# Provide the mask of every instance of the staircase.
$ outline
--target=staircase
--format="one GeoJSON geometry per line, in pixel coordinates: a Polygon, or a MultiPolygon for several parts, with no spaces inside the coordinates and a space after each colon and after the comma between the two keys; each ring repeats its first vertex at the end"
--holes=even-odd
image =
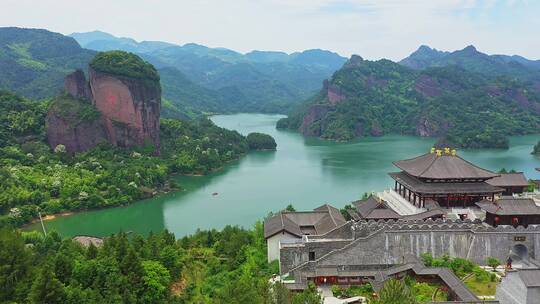
{"type": "Polygon", "coordinates": [[[385,201],[389,207],[397,213],[401,215],[408,215],[417,214],[426,211],[424,208],[419,208],[415,206],[396,192],[392,189],[388,189],[390,190],[385,190],[376,194],[379,198],[385,201]]]}

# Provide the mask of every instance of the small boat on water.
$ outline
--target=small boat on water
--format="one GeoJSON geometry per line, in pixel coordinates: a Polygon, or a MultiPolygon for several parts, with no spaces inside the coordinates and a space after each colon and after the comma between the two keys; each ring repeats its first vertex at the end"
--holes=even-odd
{"type": "Polygon", "coordinates": [[[215,192],[211,194],[214,196],[217,196],[218,194],[219,193],[215,192]]]}

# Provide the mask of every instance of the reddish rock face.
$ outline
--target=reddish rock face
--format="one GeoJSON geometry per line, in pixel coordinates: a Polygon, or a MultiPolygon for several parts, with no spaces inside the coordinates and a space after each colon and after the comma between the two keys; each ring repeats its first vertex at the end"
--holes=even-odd
{"type": "Polygon", "coordinates": [[[84,99],[89,101],[93,99],[92,98],[90,91],[89,85],[85,78],[84,72],[80,70],[76,70],[76,71],[66,76],[64,83],[65,89],[68,94],[78,99],[84,99]]]}
{"type": "Polygon", "coordinates": [[[46,118],[47,136],[49,144],[53,149],[60,144],[65,146],[68,153],[72,153],[76,152],[85,151],[94,147],[99,144],[108,142],[105,130],[103,127],[101,118],[93,121],[82,122],[74,125],[71,121],[71,117],[64,117],[58,113],[50,110],[46,118]]]}
{"type": "Polygon", "coordinates": [[[418,120],[416,127],[416,135],[423,137],[430,137],[443,135],[450,127],[448,123],[444,121],[436,123],[425,117],[423,117],[418,120]]]}
{"type": "Polygon", "coordinates": [[[334,84],[330,84],[328,80],[324,80],[323,83],[323,90],[325,90],[330,104],[334,106],[343,101],[346,97],[341,87],[338,86],[334,84]]]}
{"type": "Polygon", "coordinates": [[[119,147],[131,147],[152,144],[155,149],[155,154],[159,154],[160,149],[159,126],[161,98],[161,89],[158,81],[142,80],[116,76],[98,72],[89,67],[90,81],[86,82],[83,71],[77,71],[67,76],[65,80],[66,91],[73,97],[79,100],[85,100],[92,103],[102,116],[97,120],[73,124],[73,118],[67,117],[61,117],[60,111],[49,111],[47,118],[47,133],[50,146],[53,148],[62,143],[69,153],[85,151],[103,142],[107,142],[119,147]]]}
{"type": "Polygon", "coordinates": [[[329,106],[323,105],[314,105],[309,108],[303,119],[302,125],[300,126],[299,130],[303,135],[310,136],[320,136],[322,132],[321,127],[315,128],[314,123],[323,119],[330,110],[329,106]]]}
{"type": "Polygon", "coordinates": [[[101,112],[104,118],[104,123],[110,143],[120,147],[130,147],[147,143],[153,143],[156,153],[159,154],[160,141],[159,136],[159,122],[161,98],[161,93],[159,84],[153,85],[149,85],[140,80],[113,76],[98,72],[90,68],[89,70],[90,80],[90,86],[93,97],[93,103],[99,112],[101,112]]]}
{"type": "Polygon", "coordinates": [[[430,77],[426,76],[423,76],[416,80],[415,86],[415,90],[423,95],[423,96],[428,97],[436,97],[441,95],[441,90],[437,82],[437,81],[430,77]]]}

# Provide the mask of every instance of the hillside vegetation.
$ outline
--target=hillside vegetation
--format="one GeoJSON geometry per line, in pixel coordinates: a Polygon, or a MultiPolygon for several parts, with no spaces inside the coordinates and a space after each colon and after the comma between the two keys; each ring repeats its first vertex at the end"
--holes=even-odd
{"type": "Polygon", "coordinates": [[[100,115],[87,104],[68,99],[63,95],[45,102],[38,102],[25,99],[10,93],[0,91],[0,222],[19,224],[26,222],[36,216],[38,211],[47,214],[76,210],[83,210],[128,204],[140,199],[154,195],[158,191],[181,187],[170,182],[168,177],[172,174],[204,174],[222,167],[226,163],[237,158],[249,151],[248,142],[245,137],[236,132],[217,127],[208,119],[185,121],[170,119],[161,119],[161,139],[162,155],[158,157],[151,154],[153,150],[143,146],[132,150],[121,149],[108,145],[102,145],[89,151],[73,155],[66,154],[60,145],[52,151],[46,143],[45,134],[45,117],[49,107],[53,107],[60,114],[66,115],[74,125],[81,123],[81,120],[94,120],[100,115]]]}
{"type": "Polygon", "coordinates": [[[344,67],[336,72],[324,88],[287,118],[280,120],[277,127],[300,130],[303,134],[338,140],[348,140],[360,136],[378,136],[389,133],[408,134],[439,137],[440,143],[460,147],[474,148],[487,147],[505,148],[508,144],[507,136],[534,133],[540,131],[540,91],[534,82],[522,81],[510,76],[488,76],[453,65],[415,70],[388,60],[368,61],[354,55],[344,67]]]}
{"type": "Polygon", "coordinates": [[[90,67],[97,71],[112,74],[118,76],[122,76],[139,79],[146,79],[158,81],[160,80],[159,75],[154,66],[146,62],[139,57],[131,53],[122,51],[111,51],[107,52],[99,52],[89,63],[90,67]]]}
{"type": "MultiPolygon", "coordinates": [[[[315,49],[289,54],[283,52],[263,51],[256,50],[246,54],[242,54],[225,48],[213,48],[191,43],[182,46],[158,41],[148,41],[138,42],[129,38],[119,38],[106,33],[96,31],[71,34],[83,47],[98,51],[121,50],[136,53],[159,69],[173,68],[184,74],[193,83],[213,92],[222,98],[212,98],[211,103],[218,101],[220,105],[219,112],[255,112],[286,113],[293,106],[316,92],[323,80],[327,78],[347,60],[332,52],[315,49]]],[[[167,93],[165,80],[162,84],[168,99],[174,102],[182,95],[173,96],[174,92],[167,93]]],[[[199,107],[201,111],[214,112],[204,101],[199,107]]]]}
{"type": "Polygon", "coordinates": [[[97,52],[81,48],[75,39],[40,29],[25,29],[8,27],[0,29],[0,89],[6,89],[26,97],[38,99],[54,96],[62,90],[64,76],[76,69],[83,69],[97,52]]]}

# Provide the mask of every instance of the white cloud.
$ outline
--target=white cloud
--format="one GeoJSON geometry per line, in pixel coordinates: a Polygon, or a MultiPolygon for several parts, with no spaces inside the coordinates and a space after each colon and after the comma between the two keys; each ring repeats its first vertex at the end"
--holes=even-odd
{"type": "Polygon", "coordinates": [[[245,52],[255,49],[282,50],[290,52],[310,48],[322,48],[332,50],[348,56],[354,52],[369,59],[388,58],[396,60],[407,55],[421,44],[426,44],[442,49],[455,50],[471,44],[488,53],[517,53],[534,58],[540,58],[540,40],[535,38],[540,27],[538,4],[525,1],[492,0],[488,1],[472,0],[387,0],[224,0],[175,1],[111,0],[78,1],[67,0],[1,0],[0,25],[45,28],[67,34],[76,31],[88,31],[97,29],[141,40],[159,40],[181,43],[195,42],[211,46],[222,46],[245,52]]]}

